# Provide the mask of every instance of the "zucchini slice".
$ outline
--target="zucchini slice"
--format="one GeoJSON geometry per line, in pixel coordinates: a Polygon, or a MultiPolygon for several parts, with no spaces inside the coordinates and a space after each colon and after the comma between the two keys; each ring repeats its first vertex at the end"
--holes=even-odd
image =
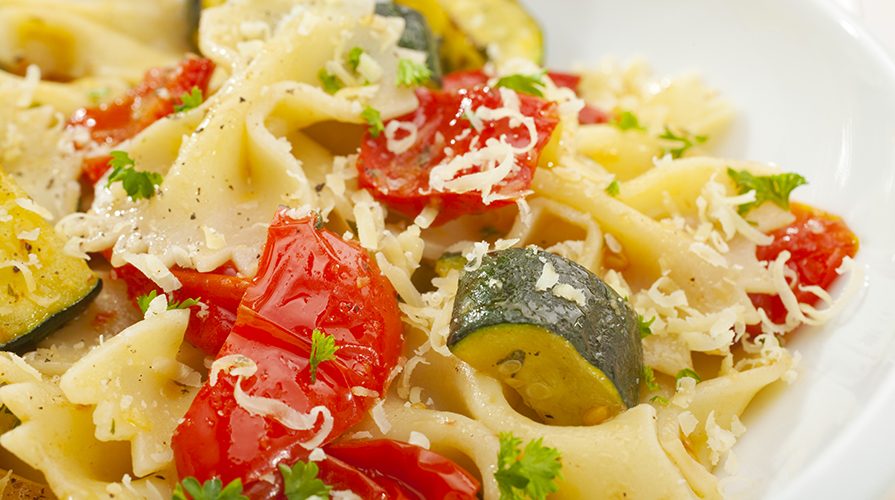
{"type": "Polygon", "coordinates": [[[462,272],[455,301],[447,345],[455,355],[477,369],[493,376],[519,392],[522,398],[546,423],[558,425],[591,425],[599,423],[638,403],[643,361],[643,353],[637,315],[627,302],[590,271],[570,260],[540,250],[513,248],[486,254],[477,270],[462,272]]]}
{"type": "Polygon", "coordinates": [[[435,35],[442,38],[441,56],[443,69],[446,73],[480,68],[488,59],[488,47],[493,44],[497,50],[495,62],[500,63],[514,57],[524,57],[539,64],[543,63],[543,44],[541,31],[533,18],[514,0],[395,0],[400,4],[413,8],[425,16],[435,35]]]}
{"type": "Polygon", "coordinates": [[[17,350],[42,339],[84,310],[102,289],[102,281],[88,266],[85,260],[63,253],[64,242],[37,211],[27,194],[0,170],[0,284],[0,342],[0,350],[17,350]]]}
{"type": "Polygon", "coordinates": [[[398,42],[398,46],[423,52],[427,55],[426,63],[432,73],[431,80],[440,86],[442,74],[439,53],[439,45],[426,19],[420,12],[408,7],[389,2],[387,3],[376,3],[375,8],[375,13],[382,16],[403,18],[405,22],[405,28],[398,42]]]}

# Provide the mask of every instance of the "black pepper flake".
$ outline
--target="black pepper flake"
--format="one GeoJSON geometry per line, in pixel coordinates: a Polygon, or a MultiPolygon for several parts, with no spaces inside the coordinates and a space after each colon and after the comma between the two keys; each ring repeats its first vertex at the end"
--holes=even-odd
{"type": "Polygon", "coordinates": [[[26,242],[24,245],[26,251],[31,252],[32,248],[31,244],[30,244],[26,242]]]}
{"type": "Polygon", "coordinates": [[[197,214],[193,213],[190,216],[191,221],[196,219],[196,215],[197,214]]]}
{"type": "Polygon", "coordinates": [[[325,183],[322,183],[315,186],[315,190],[317,193],[321,192],[324,188],[325,187],[325,183]]]}
{"type": "Polygon", "coordinates": [[[242,97],[240,97],[239,100],[240,103],[242,103],[246,101],[246,99],[242,97]]]}

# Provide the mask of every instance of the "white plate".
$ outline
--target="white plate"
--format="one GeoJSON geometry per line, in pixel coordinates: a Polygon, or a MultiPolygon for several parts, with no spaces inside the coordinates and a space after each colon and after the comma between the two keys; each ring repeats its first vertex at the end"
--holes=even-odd
{"type": "Polygon", "coordinates": [[[657,74],[672,74],[697,69],[709,84],[731,99],[738,108],[737,122],[717,151],[720,156],[774,162],[786,170],[802,173],[811,184],[794,192],[794,198],[842,216],[861,240],[857,261],[867,272],[866,285],[844,314],[822,329],[800,328],[787,345],[803,354],[799,379],[790,386],[780,382],[762,392],[743,417],[748,430],[735,447],[741,466],[740,474],[754,483],[746,498],[833,500],[882,498],[895,482],[895,379],[893,343],[895,336],[895,73],[895,66],[859,25],[826,2],[803,0],[722,1],[718,0],[526,0],[545,31],[548,66],[561,70],[578,61],[596,63],[609,54],[623,60],[639,54],[646,57],[657,74]]]}

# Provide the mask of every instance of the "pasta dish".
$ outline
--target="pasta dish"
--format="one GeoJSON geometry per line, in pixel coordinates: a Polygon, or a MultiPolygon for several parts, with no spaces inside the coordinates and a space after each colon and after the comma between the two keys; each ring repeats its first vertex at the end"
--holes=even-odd
{"type": "Polygon", "coordinates": [[[544,66],[538,25],[512,0],[338,0],[120,1],[0,0],[0,281],[8,291],[0,303],[0,463],[6,495],[84,499],[499,499],[722,498],[739,478],[735,442],[747,429],[739,418],[754,396],[767,385],[793,383],[800,356],[784,346],[800,325],[823,325],[843,308],[862,280],[856,235],[836,216],[790,200],[790,193],[810,180],[770,164],[713,157],[711,149],[735,115],[734,106],[694,76],[654,77],[643,61],[601,63],[564,72],[544,66]],[[843,274],[836,298],[826,290],[843,274]]]}

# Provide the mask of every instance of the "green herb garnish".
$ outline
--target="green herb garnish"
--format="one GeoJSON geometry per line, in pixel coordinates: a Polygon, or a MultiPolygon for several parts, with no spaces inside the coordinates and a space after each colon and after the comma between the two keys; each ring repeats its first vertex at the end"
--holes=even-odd
{"type": "Polygon", "coordinates": [[[189,500],[186,494],[193,500],[250,500],[242,494],[243,487],[240,478],[235,479],[222,489],[222,483],[220,479],[216,478],[210,479],[200,486],[198,480],[193,477],[187,477],[177,484],[171,500],[189,500]]]}
{"type": "Polygon", "coordinates": [[[640,335],[641,339],[653,334],[652,333],[650,327],[657,317],[655,316],[648,321],[644,321],[643,315],[638,314],[639,328],[640,335]]]}
{"type": "Polygon", "coordinates": [[[398,61],[397,75],[395,80],[395,84],[408,86],[421,85],[430,79],[432,74],[431,70],[424,64],[419,64],[409,59],[403,58],[398,61]]]}
{"type": "Polygon", "coordinates": [[[126,152],[122,151],[113,151],[109,154],[114,158],[109,163],[113,170],[108,179],[106,187],[110,187],[113,182],[122,181],[122,185],[128,196],[135,200],[143,198],[147,199],[155,194],[155,187],[161,184],[163,180],[162,175],[157,173],[137,171],[133,168],[135,164],[134,160],[130,158],[126,152]]]}
{"type": "MultiPolygon", "coordinates": [[[[150,303],[158,296],[156,291],[152,290],[147,294],[137,298],[137,304],[143,314],[145,314],[148,309],[150,303]]],[[[167,304],[167,310],[185,309],[192,306],[198,305],[201,298],[195,299],[189,298],[180,302],[172,301],[167,304]]]]}
{"type": "Polygon", "coordinates": [[[794,189],[807,183],[806,179],[797,173],[786,173],[770,176],[755,176],[745,170],[738,172],[728,167],[728,175],[735,182],[738,194],[742,195],[751,191],[755,192],[756,201],[739,205],[738,212],[741,216],[748,213],[752,208],[756,208],[766,201],[770,201],[785,210],[790,210],[789,197],[794,189]]]}
{"type": "Polygon", "coordinates": [[[179,113],[188,111],[198,107],[203,103],[203,93],[197,86],[193,86],[190,93],[184,93],[181,98],[182,104],[174,106],[174,110],[179,113]]]}
{"type": "Polygon", "coordinates": [[[617,180],[613,180],[605,190],[607,194],[608,194],[613,197],[617,196],[620,192],[620,188],[617,180]]]}
{"type": "Polygon", "coordinates": [[[701,382],[701,378],[696,372],[691,369],[683,369],[679,371],[676,377],[676,383],[680,381],[683,378],[689,377],[695,379],[697,383],[701,382]]]}
{"type": "Polygon", "coordinates": [[[288,500],[306,500],[313,497],[324,499],[328,499],[331,486],[327,486],[323,481],[317,478],[319,471],[318,466],[312,462],[307,463],[299,461],[291,468],[282,463],[278,464],[278,468],[284,480],[284,494],[288,500]]]}
{"type": "Polygon", "coordinates": [[[367,105],[361,114],[361,117],[365,119],[368,125],[368,131],[373,138],[377,138],[384,129],[384,125],[380,117],[379,111],[367,105]]]}
{"type": "Polygon", "coordinates": [[[666,398],[658,395],[652,397],[649,401],[652,402],[658,402],[662,404],[666,405],[670,402],[666,398]]]}
{"type": "Polygon", "coordinates": [[[321,69],[317,75],[318,79],[321,83],[325,91],[330,94],[334,94],[344,86],[343,82],[338,77],[331,74],[324,69],[321,69]]]}
{"type": "Polygon", "coordinates": [[[546,73],[546,69],[544,69],[533,75],[524,75],[516,74],[500,78],[494,86],[495,88],[504,87],[520,93],[532,95],[539,97],[543,97],[543,92],[537,88],[539,86],[543,88],[544,84],[541,79],[546,73]]]}
{"type": "Polygon", "coordinates": [[[319,364],[326,361],[335,359],[335,353],[339,348],[335,343],[335,339],[332,335],[327,335],[317,328],[312,333],[312,345],[310,357],[310,371],[312,383],[316,382],[316,372],[319,364]]]}
{"type": "Polygon", "coordinates": [[[653,391],[661,389],[656,382],[654,372],[650,365],[643,365],[643,369],[644,381],[647,387],[647,389],[653,391]]]}
{"type": "Polygon", "coordinates": [[[364,50],[360,47],[356,46],[348,53],[347,62],[352,71],[357,72],[358,67],[360,63],[360,59],[362,54],[364,54],[364,50]]]}
{"type": "Polygon", "coordinates": [[[666,125],[664,133],[658,137],[662,139],[681,142],[681,146],[676,148],[667,148],[666,152],[671,154],[674,159],[681,158],[684,152],[696,144],[704,143],[707,139],[707,136],[690,136],[689,134],[677,135],[666,125]]]}
{"type": "Polygon", "coordinates": [[[562,480],[561,467],[561,453],[555,449],[542,446],[542,438],[530,441],[526,446],[521,456],[519,450],[522,440],[513,436],[512,432],[506,433],[499,433],[500,449],[498,456],[498,470],[494,475],[499,487],[501,500],[544,500],[547,494],[557,491],[558,487],[556,480],[562,480]]]}
{"type": "Polygon", "coordinates": [[[637,117],[629,111],[622,111],[618,116],[614,117],[609,123],[617,127],[623,131],[632,130],[638,130],[647,131],[646,127],[640,125],[637,117]]]}

